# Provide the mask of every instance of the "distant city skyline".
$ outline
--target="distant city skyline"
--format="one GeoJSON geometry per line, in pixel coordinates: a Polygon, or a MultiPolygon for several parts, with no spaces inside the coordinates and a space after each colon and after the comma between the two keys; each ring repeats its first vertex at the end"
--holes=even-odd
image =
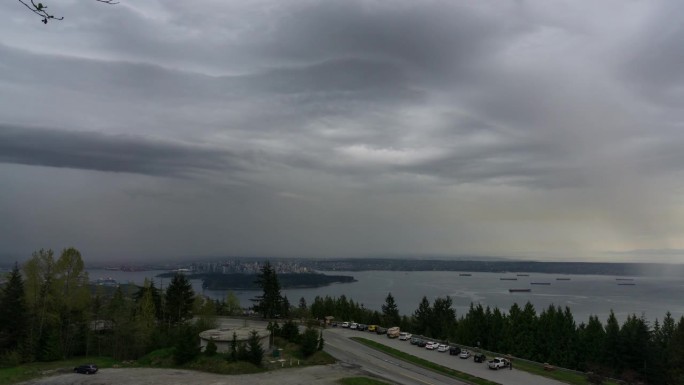
{"type": "Polygon", "coordinates": [[[0,264],[25,260],[37,249],[77,247],[87,263],[177,260],[215,256],[330,258],[464,256],[561,261],[592,261],[684,263],[684,86],[684,29],[681,24],[683,2],[565,1],[338,1],[264,0],[248,2],[210,0],[202,6],[182,0],[122,0],[112,7],[88,0],[50,4],[52,12],[65,18],[45,25],[17,1],[0,2],[0,253],[0,264]]]}

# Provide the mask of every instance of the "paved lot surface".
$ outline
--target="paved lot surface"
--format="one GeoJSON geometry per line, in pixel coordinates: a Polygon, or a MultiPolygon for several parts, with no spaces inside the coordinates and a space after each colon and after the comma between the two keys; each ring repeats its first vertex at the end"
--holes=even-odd
{"type": "Polygon", "coordinates": [[[186,385],[190,384],[213,385],[329,385],[340,385],[335,382],[341,378],[363,375],[357,368],[348,368],[340,364],[332,365],[284,369],[263,373],[247,375],[222,375],[183,370],[140,368],[112,369],[102,369],[97,374],[89,375],[70,373],[29,381],[21,384],[29,385],[186,385]]]}
{"type": "Polygon", "coordinates": [[[328,328],[325,333],[333,333],[340,336],[353,337],[353,336],[360,337],[379,342],[410,354],[439,364],[448,367],[502,384],[507,385],[567,385],[561,382],[515,369],[515,361],[513,366],[513,370],[506,369],[500,370],[493,370],[489,369],[486,363],[475,363],[472,358],[466,359],[461,359],[456,356],[452,356],[447,352],[440,353],[435,350],[432,351],[412,345],[407,341],[403,341],[396,339],[390,339],[383,335],[378,335],[374,333],[356,331],[343,328],[328,328]]]}

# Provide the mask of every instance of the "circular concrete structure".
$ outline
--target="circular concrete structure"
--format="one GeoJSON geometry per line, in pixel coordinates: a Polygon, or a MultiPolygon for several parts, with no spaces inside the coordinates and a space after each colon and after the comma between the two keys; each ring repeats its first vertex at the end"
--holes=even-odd
{"type": "Polygon", "coordinates": [[[213,341],[217,347],[217,352],[223,353],[231,351],[230,349],[234,333],[238,343],[246,343],[251,335],[252,331],[256,331],[259,337],[260,342],[263,349],[267,350],[269,346],[270,331],[266,328],[262,326],[250,325],[245,326],[233,327],[222,327],[218,329],[210,329],[199,333],[201,350],[204,351],[209,341],[213,341]]]}

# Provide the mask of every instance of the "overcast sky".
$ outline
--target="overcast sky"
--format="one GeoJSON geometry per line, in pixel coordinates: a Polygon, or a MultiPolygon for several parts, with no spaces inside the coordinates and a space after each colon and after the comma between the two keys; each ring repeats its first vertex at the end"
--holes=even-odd
{"type": "Polygon", "coordinates": [[[18,1],[0,1],[0,263],[26,259],[36,249],[77,247],[88,262],[215,256],[350,257],[377,256],[496,256],[545,260],[575,260],[684,262],[684,1],[493,1],[123,0],[113,7],[90,0],[49,0],[45,5],[64,20],[44,24],[18,1]]]}

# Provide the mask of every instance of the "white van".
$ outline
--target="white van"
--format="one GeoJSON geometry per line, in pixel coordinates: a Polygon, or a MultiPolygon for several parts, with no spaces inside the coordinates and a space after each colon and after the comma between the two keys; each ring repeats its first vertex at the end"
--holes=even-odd
{"type": "Polygon", "coordinates": [[[400,332],[399,336],[399,340],[409,340],[412,336],[413,335],[407,332],[400,332]]]}

